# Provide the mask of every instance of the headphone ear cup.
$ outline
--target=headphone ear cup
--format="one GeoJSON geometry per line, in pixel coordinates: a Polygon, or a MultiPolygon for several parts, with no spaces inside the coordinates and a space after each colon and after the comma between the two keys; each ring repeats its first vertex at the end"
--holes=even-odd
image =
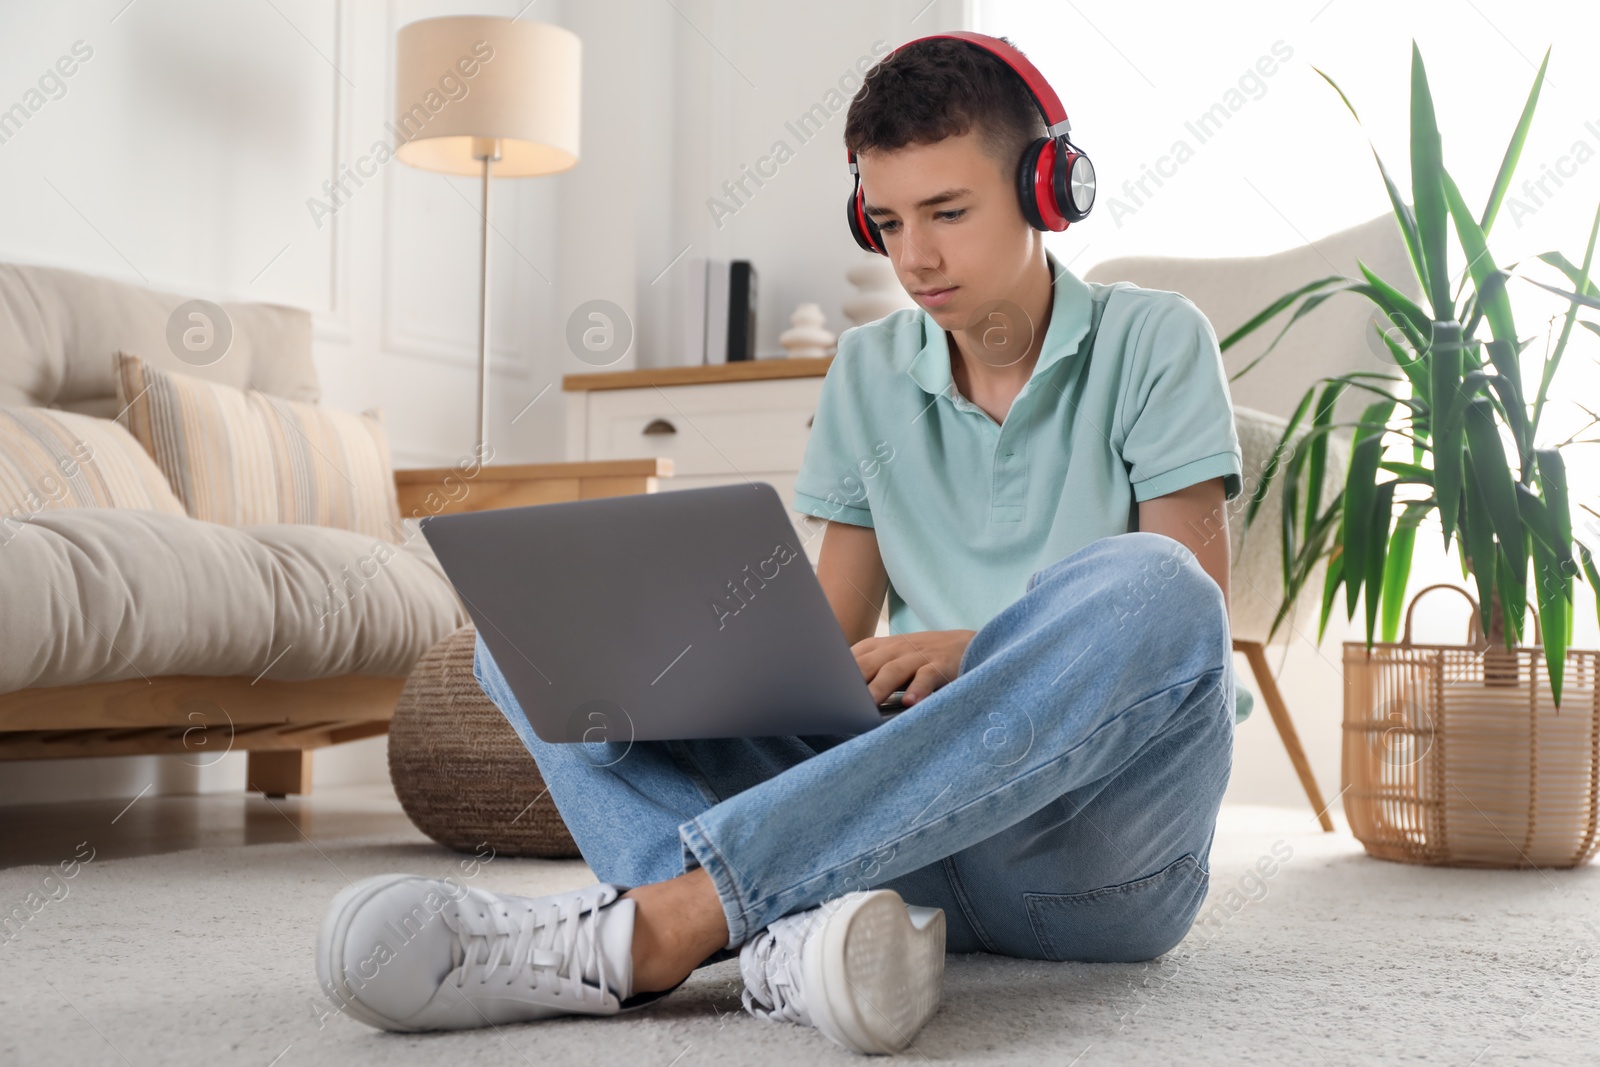
{"type": "Polygon", "coordinates": [[[1024,216],[1033,228],[1041,230],[1049,229],[1040,212],[1037,197],[1036,171],[1041,150],[1051,143],[1048,139],[1040,138],[1031,143],[1024,151],[1019,162],[1016,179],[1019,203],[1024,216]]]}
{"type": "Polygon", "coordinates": [[[1054,177],[1054,194],[1062,215],[1071,223],[1076,223],[1088,216],[1093,206],[1096,190],[1095,170],[1088,156],[1080,151],[1067,151],[1063,163],[1057,167],[1054,177]],[[1081,196],[1083,203],[1078,203],[1081,196]]]}
{"type": "Polygon", "coordinates": [[[849,228],[858,246],[866,251],[887,255],[883,247],[879,230],[875,222],[865,215],[858,181],[856,187],[852,191],[847,202],[847,216],[849,228]]]}

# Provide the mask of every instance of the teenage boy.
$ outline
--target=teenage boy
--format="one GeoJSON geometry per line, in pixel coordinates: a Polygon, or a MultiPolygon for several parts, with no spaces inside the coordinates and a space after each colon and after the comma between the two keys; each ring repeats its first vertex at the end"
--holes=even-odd
{"type": "Polygon", "coordinates": [[[480,636],[474,675],[524,740],[598,884],[534,900],[403,875],[370,878],[339,893],[322,924],[317,963],[326,994],[358,1020],[390,1030],[463,1028],[573,1014],[617,1015],[658,1001],[706,963],[739,957],[747,1009],[760,1018],[807,1024],[858,1053],[903,1050],[938,1005],[946,950],[1054,960],[1135,961],[1155,958],[1184,938],[1205,896],[1215,819],[1231,770],[1235,696],[1226,605],[1229,560],[1224,501],[1240,492],[1240,458],[1216,334],[1195,305],[1175,292],[1083,283],[1045,251],[1023,152],[1066,116],[1050,116],[1020,71],[1038,74],[1004,39],[944,36],[917,40],[884,58],[851,103],[844,138],[859,167],[860,207],[872,238],[921,306],[845,332],[829,368],[792,506],[826,521],[817,575],[876,700],[904,689],[905,711],[863,735],[549,745],[534,735],[480,636]],[[873,636],[887,595],[892,636],[873,636]]]}

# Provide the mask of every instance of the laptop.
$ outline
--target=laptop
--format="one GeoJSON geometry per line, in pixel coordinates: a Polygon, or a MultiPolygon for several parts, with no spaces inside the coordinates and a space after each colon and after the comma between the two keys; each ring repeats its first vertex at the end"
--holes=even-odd
{"type": "Polygon", "coordinates": [[[873,729],[901,711],[900,692],[881,705],[874,700],[775,488],[764,481],[425,517],[418,524],[538,737],[547,742],[614,742],[780,735],[855,735],[873,729]]]}

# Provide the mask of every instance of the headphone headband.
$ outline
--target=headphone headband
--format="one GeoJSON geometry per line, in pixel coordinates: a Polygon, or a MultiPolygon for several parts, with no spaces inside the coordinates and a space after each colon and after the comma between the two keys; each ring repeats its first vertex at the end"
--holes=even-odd
{"type": "Polygon", "coordinates": [[[948,33],[931,35],[918,40],[947,38],[963,40],[982,48],[1006,62],[1026,83],[1049,129],[1049,135],[1053,137],[1070,131],[1070,123],[1066,112],[1056,93],[1036,67],[1017,49],[1005,42],[989,36],[970,31],[952,31],[948,33]]]}
{"type": "MultiPolygon", "coordinates": [[[[974,31],[951,31],[947,33],[929,35],[903,44],[887,54],[881,62],[885,62],[900,51],[921,41],[940,39],[955,39],[965,41],[989,52],[1006,63],[1023,79],[1048,128],[1048,135],[1053,138],[1069,133],[1071,126],[1068,116],[1056,93],[1036,67],[1018,50],[1004,41],[974,31]]],[[[854,151],[847,149],[847,158],[852,174],[856,173],[854,151]]]]}

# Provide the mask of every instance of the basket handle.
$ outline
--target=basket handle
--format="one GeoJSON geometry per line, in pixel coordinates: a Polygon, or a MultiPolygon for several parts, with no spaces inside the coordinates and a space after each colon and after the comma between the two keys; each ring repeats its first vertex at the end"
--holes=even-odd
{"type": "Polygon", "coordinates": [[[1416,593],[1407,608],[1401,644],[1408,647],[1412,645],[1412,629],[1413,613],[1418,602],[1425,595],[1433,590],[1446,589],[1455,591],[1468,600],[1473,609],[1469,620],[1468,643],[1474,647],[1484,642],[1480,618],[1480,606],[1468,591],[1450,583],[1438,583],[1426,587],[1416,593]]]}
{"type": "MultiPolygon", "coordinates": [[[[1468,643],[1470,647],[1487,647],[1488,641],[1481,628],[1479,603],[1465,590],[1451,583],[1439,583],[1424,588],[1414,595],[1407,609],[1404,629],[1401,644],[1409,647],[1412,642],[1412,613],[1418,600],[1425,594],[1436,589],[1452,589],[1466,598],[1473,607],[1473,612],[1469,621],[1468,643]]],[[[1542,630],[1537,611],[1533,615],[1535,635],[1534,647],[1542,647],[1542,630]]]]}

